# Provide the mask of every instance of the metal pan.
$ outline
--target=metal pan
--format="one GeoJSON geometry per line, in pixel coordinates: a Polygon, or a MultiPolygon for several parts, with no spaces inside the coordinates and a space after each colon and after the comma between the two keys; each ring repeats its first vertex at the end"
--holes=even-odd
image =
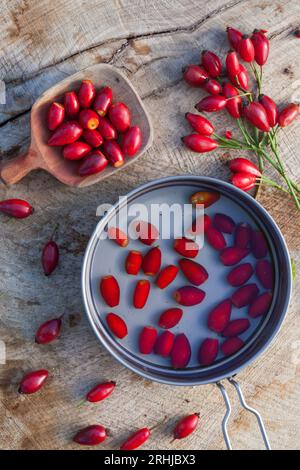
{"type": "MultiPolygon", "coordinates": [[[[247,222],[264,233],[269,245],[269,255],[274,268],[275,278],[272,304],[267,315],[252,322],[250,330],[240,336],[245,342],[244,347],[234,355],[226,358],[219,356],[213,366],[201,367],[197,362],[196,352],[193,354],[188,367],[183,370],[173,370],[165,360],[155,355],[143,356],[138,352],[137,340],[139,329],[147,324],[155,325],[159,314],[165,309],[175,305],[172,299],[172,292],[186,283],[179,275],[167,291],[151,290],[150,297],[143,311],[136,313],[132,307],[132,292],[137,279],[133,276],[128,276],[123,268],[127,250],[122,250],[109,240],[102,240],[101,235],[116,212],[121,220],[126,201],[119,201],[99,222],[89,242],[84,259],[82,274],[82,286],[84,305],[93,330],[106,349],[120,362],[131,370],[148,379],[171,385],[196,385],[216,383],[222,393],[226,406],[226,413],[223,420],[222,427],[227,448],[232,449],[227,430],[227,424],[231,411],[231,407],[227,393],[221,381],[225,379],[236,389],[242,406],[256,416],[262,433],[266,448],[271,449],[260,415],[246,404],[239,384],[233,377],[265,351],[277,334],[286,315],[290,299],[292,281],[290,259],[286,244],[280,231],[272,218],[255,199],[230,184],[213,178],[193,176],[178,176],[159,179],[142,186],[128,193],[126,212],[134,204],[141,203],[149,207],[152,203],[185,204],[192,193],[201,190],[218,191],[222,194],[220,200],[204,211],[210,215],[219,212],[227,213],[237,222],[247,222]],[[117,277],[122,294],[120,305],[112,311],[121,314],[125,319],[130,333],[123,341],[116,340],[108,330],[105,321],[105,315],[110,311],[99,295],[99,278],[110,273],[117,277]]],[[[206,326],[207,314],[212,307],[231,294],[233,288],[224,282],[225,272],[221,275],[218,253],[205,249],[200,251],[197,260],[208,269],[210,276],[206,284],[201,286],[207,293],[205,301],[197,306],[188,308],[179,324],[174,329],[174,333],[185,332],[191,342],[192,350],[196,351],[204,338],[213,336],[206,326]]],[[[162,262],[167,264],[176,263],[177,256],[171,248],[170,240],[159,240],[164,258],[162,262]]],[[[130,244],[130,249],[141,249],[141,243],[133,240],[130,244]]],[[[231,318],[246,316],[240,309],[231,318]]]]}

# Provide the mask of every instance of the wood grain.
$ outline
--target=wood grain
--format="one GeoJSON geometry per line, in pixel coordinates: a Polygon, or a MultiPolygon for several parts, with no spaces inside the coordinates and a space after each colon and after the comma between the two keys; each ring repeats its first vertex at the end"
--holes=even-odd
{"type": "MultiPolygon", "coordinates": [[[[104,63],[115,65],[128,76],[141,96],[154,124],[155,141],[151,149],[127,169],[96,185],[80,190],[65,187],[43,171],[30,175],[14,188],[0,187],[0,198],[25,197],[35,206],[35,216],[21,222],[1,217],[1,248],[0,261],[1,297],[0,339],[6,341],[7,363],[0,366],[1,404],[0,412],[1,438],[0,447],[4,449],[72,449],[71,436],[79,427],[98,421],[112,430],[112,435],[102,448],[116,449],[128,432],[144,425],[154,425],[168,415],[166,423],[155,430],[145,449],[224,449],[220,426],[224,410],[221,396],[215,386],[172,388],[145,381],[117,364],[98,344],[85,318],[80,296],[80,270],[86,244],[97,221],[96,206],[103,202],[111,202],[139,184],[164,175],[191,173],[209,175],[227,179],[229,175],[221,152],[203,156],[194,155],[181,146],[180,137],[189,130],[182,117],[203,95],[202,91],[189,89],[182,81],[181,70],[184,65],[198,60],[201,49],[211,49],[223,54],[228,48],[224,31],[228,23],[248,33],[256,27],[268,29],[271,40],[271,51],[264,78],[264,91],[283,104],[300,95],[299,40],[291,34],[298,26],[298,0],[279,2],[248,0],[206,2],[202,0],[148,1],[61,1],[6,0],[2,2],[1,43],[2,49],[0,77],[7,84],[7,104],[0,107],[0,157],[4,160],[14,157],[26,150],[29,142],[29,110],[39,94],[61,79],[90,65],[104,63]],[[41,248],[58,220],[60,224],[58,239],[62,254],[59,269],[49,278],[43,277],[39,261],[41,248]],[[23,372],[44,366],[50,369],[52,378],[47,387],[36,396],[19,398],[15,391],[23,372]],[[42,321],[65,312],[63,336],[56,343],[43,348],[33,344],[34,331],[42,321]],[[91,385],[103,379],[117,380],[119,388],[104,405],[75,408],[78,402],[91,385]],[[171,444],[171,430],[178,416],[199,410],[202,416],[200,429],[186,441],[171,444]]],[[[288,317],[280,334],[264,356],[241,373],[240,379],[249,402],[261,411],[274,448],[283,449],[299,448],[300,422],[299,363],[300,335],[298,314],[299,286],[297,281],[288,317]]],[[[299,230],[295,228],[297,215],[280,195],[264,190],[259,196],[264,205],[270,209],[288,239],[292,257],[299,261],[299,230]]],[[[235,407],[230,429],[234,446],[238,448],[262,448],[255,421],[235,407]]],[[[282,134],[281,147],[288,170],[300,181],[299,159],[300,120],[282,134]]],[[[235,127],[223,114],[212,118],[219,132],[235,127]]]]}

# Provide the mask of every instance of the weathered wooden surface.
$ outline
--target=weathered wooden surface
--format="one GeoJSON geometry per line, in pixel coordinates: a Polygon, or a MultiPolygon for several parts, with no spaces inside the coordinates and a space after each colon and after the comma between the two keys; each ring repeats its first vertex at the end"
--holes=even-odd
{"type": "MultiPolygon", "coordinates": [[[[189,88],[181,81],[181,67],[197,60],[201,49],[227,50],[224,31],[228,23],[250,33],[256,26],[268,29],[271,40],[271,54],[265,73],[265,92],[285,103],[300,92],[299,40],[291,34],[299,25],[299,1],[238,0],[126,1],[32,0],[2,1],[0,78],[7,83],[7,105],[0,105],[0,139],[1,159],[11,158],[26,149],[29,142],[29,110],[38,95],[61,79],[92,64],[103,62],[115,65],[129,77],[141,96],[153,120],[155,135],[154,146],[139,161],[102,183],[81,190],[65,187],[43,172],[33,173],[15,187],[0,186],[0,199],[19,195],[32,202],[36,210],[34,216],[21,222],[1,217],[1,261],[0,265],[1,295],[0,339],[7,344],[7,364],[0,366],[1,405],[0,412],[0,448],[5,449],[75,449],[70,439],[76,429],[98,421],[111,429],[112,435],[102,448],[115,449],[129,432],[143,425],[153,426],[167,415],[169,420],[156,430],[145,449],[211,449],[224,448],[220,427],[225,407],[215,386],[173,389],[143,380],[119,365],[103,350],[94,337],[83,312],[80,290],[80,270],[86,243],[97,221],[95,214],[98,203],[113,201],[140,183],[165,175],[188,173],[210,175],[228,178],[228,171],[221,164],[220,153],[206,156],[194,156],[180,145],[180,136],[187,130],[183,116],[203,93],[189,88]],[[60,220],[59,241],[62,253],[60,267],[49,279],[42,275],[39,261],[41,247],[60,220]],[[53,374],[50,383],[36,396],[19,398],[15,390],[23,372],[46,366],[53,374]],[[46,347],[39,347],[33,343],[34,331],[41,321],[65,312],[63,335],[59,341],[46,347]],[[76,407],[83,394],[96,382],[103,379],[117,380],[119,387],[108,401],[98,406],[76,407]],[[185,441],[171,444],[170,432],[175,421],[180,415],[200,410],[202,417],[200,430],[185,441]]],[[[249,402],[262,412],[274,448],[289,449],[300,447],[300,390],[299,386],[300,336],[298,308],[299,297],[296,284],[288,317],[278,337],[263,357],[241,373],[240,378],[249,402]]],[[[266,191],[260,197],[273,214],[287,237],[293,258],[299,258],[299,218],[283,198],[266,191]]],[[[229,428],[236,448],[262,448],[255,421],[236,408],[229,428]]],[[[282,150],[289,170],[298,181],[300,177],[298,150],[300,141],[300,121],[287,129],[282,140],[282,150]]],[[[222,116],[214,116],[214,121],[221,131],[233,125],[222,116]]]]}

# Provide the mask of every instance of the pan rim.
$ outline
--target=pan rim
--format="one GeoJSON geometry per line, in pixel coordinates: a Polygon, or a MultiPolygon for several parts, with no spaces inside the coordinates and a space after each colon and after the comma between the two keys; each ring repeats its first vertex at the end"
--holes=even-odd
{"type": "MultiPolygon", "coordinates": [[[[282,312],[271,333],[264,344],[258,348],[258,351],[242,361],[241,365],[228,372],[219,372],[217,376],[213,376],[208,379],[189,377],[183,374],[189,374],[189,371],[176,371],[176,377],[172,376],[162,376],[150,370],[155,370],[155,366],[151,363],[147,368],[147,361],[133,359],[130,363],[130,353],[123,348],[116,340],[112,340],[104,330],[100,331],[96,323],[90,310],[91,306],[88,297],[87,279],[89,279],[89,272],[88,268],[93,256],[93,249],[97,240],[97,235],[101,226],[105,226],[111,215],[114,210],[121,206],[118,201],[97,224],[92,234],[86,249],[83,263],[81,280],[83,300],[87,316],[92,327],[97,337],[108,352],[123,365],[144,378],[168,385],[186,386],[189,385],[193,386],[203,384],[214,383],[237,374],[241,370],[258,358],[268,348],[275,338],[280,330],[287,313],[291,295],[292,287],[292,277],[290,259],[287,246],[282,234],[276,223],[270,215],[253,197],[228,183],[212,177],[187,175],[177,175],[156,179],[141,185],[127,193],[126,196],[129,200],[161,185],[178,184],[181,180],[184,185],[193,182],[199,185],[203,184],[220,186],[224,192],[232,193],[237,197],[243,198],[250,207],[258,212],[257,216],[258,220],[265,218],[276,234],[277,238],[279,239],[286,263],[287,275],[287,289],[284,294],[284,299],[282,312]],[[180,379],[184,376],[184,380],[180,379]]],[[[249,345],[247,341],[244,348],[229,359],[233,360],[242,355],[245,350],[249,345]]],[[[259,338],[262,328],[259,328],[259,338]]],[[[191,374],[194,369],[190,369],[191,374]]]]}

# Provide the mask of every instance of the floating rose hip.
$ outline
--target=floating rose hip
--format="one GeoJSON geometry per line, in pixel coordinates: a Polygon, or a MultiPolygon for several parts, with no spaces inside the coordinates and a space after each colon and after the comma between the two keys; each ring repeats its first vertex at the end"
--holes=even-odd
{"type": "Polygon", "coordinates": [[[198,153],[204,153],[209,152],[213,150],[218,147],[218,143],[209,137],[203,135],[197,134],[192,134],[185,136],[182,138],[182,142],[191,150],[198,153]]]}
{"type": "Polygon", "coordinates": [[[142,144],[142,134],[140,129],[137,125],[133,127],[129,128],[124,135],[121,145],[122,150],[125,155],[132,157],[137,153],[140,148],[142,144]]]}
{"type": "Polygon", "coordinates": [[[249,263],[244,263],[232,269],[228,275],[227,274],[227,279],[230,285],[236,287],[240,286],[249,280],[253,274],[254,271],[252,265],[249,263]]]}
{"type": "Polygon", "coordinates": [[[174,241],[174,245],[173,246],[175,251],[181,255],[188,258],[194,258],[198,255],[199,251],[199,247],[197,243],[192,240],[188,239],[189,238],[181,237],[183,238],[178,238],[174,241]]]}
{"type": "Polygon", "coordinates": [[[225,340],[221,346],[221,350],[225,357],[226,356],[230,356],[234,354],[240,350],[244,345],[245,344],[243,340],[242,340],[238,337],[230,337],[225,340]]]}
{"type": "Polygon", "coordinates": [[[265,315],[268,311],[271,305],[272,299],[272,295],[270,292],[266,292],[256,297],[254,301],[251,304],[249,308],[249,316],[253,318],[256,318],[260,316],[265,315]]]}
{"type": "Polygon", "coordinates": [[[0,212],[7,215],[8,216],[20,219],[26,218],[33,214],[34,210],[33,208],[27,201],[19,199],[9,199],[1,201],[0,202],[0,212]]]}
{"type": "Polygon", "coordinates": [[[99,118],[98,116],[93,110],[89,109],[84,109],[80,111],[79,116],[79,122],[83,129],[94,130],[99,126],[99,118]]]}
{"type": "Polygon", "coordinates": [[[185,417],[180,420],[177,424],[173,432],[174,436],[174,439],[182,439],[187,437],[195,431],[198,425],[199,421],[199,413],[195,413],[193,414],[185,417]]]}
{"type": "Polygon", "coordinates": [[[98,130],[103,138],[106,140],[112,140],[117,138],[117,132],[116,130],[109,121],[109,120],[104,117],[99,117],[99,121],[98,130]]]}
{"type": "Polygon", "coordinates": [[[68,116],[73,118],[78,114],[80,107],[77,95],[74,91],[69,91],[71,92],[66,92],[64,96],[64,108],[67,115],[68,116]]]}
{"type": "Polygon", "coordinates": [[[183,313],[182,309],[178,308],[172,308],[167,310],[162,313],[159,319],[158,325],[162,328],[167,329],[173,328],[174,326],[178,324],[182,317],[183,313]]]}
{"type": "Polygon", "coordinates": [[[239,247],[240,248],[249,248],[250,244],[251,237],[251,233],[252,231],[250,226],[246,223],[242,223],[237,226],[235,234],[235,243],[234,241],[235,246],[239,247]]]}
{"type": "Polygon", "coordinates": [[[209,74],[207,72],[204,68],[197,65],[189,65],[184,71],[183,76],[184,80],[190,85],[194,87],[201,87],[206,79],[209,78],[209,74]]]}
{"type": "Polygon", "coordinates": [[[160,288],[160,289],[164,289],[173,282],[177,275],[179,270],[177,266],[173,265],[169,265],[162,269],[157,278],[155,282],[156,286],[160,288]]]}
{"type": "Polygon", "coordinates": [[[21,381],[18,391],[21,394],[31,394],[35,393],[41,389],[47,379],[49,375],[48,371],[43,369],[35,371],[34,371],[25,375],[21,381]]]}
{"type": "Polygon", "coordinates": [[[169,331],[165,331],[157,338],[154,349],[155,353],[163,357],[168,357],[170,354],[172,350],[174,342],[175,335],[169,331]]]}
{"type": "Polygon", "coordinates": [[[235,223],[231,217],[225,214],[219,213],[217,213],[214,217],[213,223],[215,227],[219,230],[224,233],[232,234],[235,228],[235,223]]]}
{"type": "Polygon", "coordinates": [[[218,333],[221,333],[229,323],[232,309],[232,304],[229,298],[220,303],[209,313],[208,320],[208,325],[209,329],[218,333]]]}
{"type": "Polygon", "coordinates": [[[210,121],[202,116],[196,114],[190,113],[186,113],[185,115],[186,119],[194,130],[198,133],[205,136],[209,136],[214,133],[214,128],[210,121]]]}
{"type": "Polygon", "coordinates": [[[113,313],[109,313],[106,317],[106,321],[107,323],[109,328],[114,335],[120,339],[122,339],[127,336],[128,332],[127,326],[125,322],[120,316],[113,313]]]}
{"type": "Polygon", "coordinates": [[[73,441],[78,444],[82,445],[91,446],[95,446],[101,444],[107,437],[107,433],[104,427],[100,425],[91,425],[81,430],[73,437],[73,441]]]}
{"type": "Polygon", "coordinates": [[[120,450],[134,450],[138,448],[148,440],[151,434],[151,431],[147,428],[142,428],[137,431],[133,434],[120,446],[120,450]]]}
{"type": "Polygon", "coordinates": [[[97,385],[87,393],[86,398],[86,400],[92,403],[100,402],[101,401],[107,398],[114,390],[116,386],[116,383],[112,381],[108,382],[105,382],[97,385]]]}
{"type": "Polygon", "coordinates": [[[162,256],[161,251],[159,247],[153,247],[146,253],[143,259],[142,264],[142,268],[145,274],[149,276],[153,276],[157,274],[159,272],[161,264],[161,260],[162,256]]]}
{"type": "Polygon", "coordinates": [[[142,309],[145,305],[147,301],[149,295],[150,289],[150,283],[148,280],[144,279],[143,280],[139,280],[136,285],[133,298],[133,304],[135,308],[142,309]]]}
{"type": "Polygon", "coordinates": [[[248,284],[244,286],[243,286],[236,290],[232,296],[231,295],[231,300],[235,307],[240,308],[250,304],[257,297],[259,290],[256,284],[248,284]]]}
{"type": "Polygon", "coordinates": [[[104,299],[108,306],[113,307],[117,306],[119,304],[120,298],[120,290],[119,285],[115,277],[111,275],[110,275],[103,277],[100,282],[100,291],[102,295],[103,299],[104,299]]]}
{"type": "Polygon", "coordinates": [[[62,324],[62,318],[60,317],[61,318],[57,318],[49,320],[42,324],[38,329],[36,333],[35,338],[36,343],[41,344],[48,344],[55,340],[59,335],[61,330],[62,324]]]}
{"type": "Polygon", "coordinates": [[[221,231],[216,228],[212,226],[211,226],[207,229],[206,234],[206,239],[209,244],[216,250],[223,250],[226,246],[226,241],[221,231]]]}
{"type": "Polygon", "coordinates": [[[123,102],[119,102],[119,103],[114,104],[110,107],[108,112],[109,118],[112,124],[118,132],[124,133],[130,127],[131,121],[130,113],[128,108],[123,102]]]}
{"type": "Polygon", "coordinates": [[[175,291],[174,295],[174,299],[181,305],[186,306],[191,306],[196,305],[200,303],[204,300],[205,296],[205,292],[193,286],[184,286],[175,291]]]}
{"type": "Polygon", "coordinates": [[[79,123],[75,121],[67,121],[69,122],[62,123],[54,132],[48,141],[48,146],[62,146],[70,144],[74,142],[80,138],[82,134],[83,130],[79,123]]]}
{"type": "Polygon", "coordinates": [[[211,77],[215,78],[219,76],[222,70],[222,66],[221,62],[219,58],[216,54],[211,51],[203,51],[201,55],[202,63],[204,67],[207,71],[211,77]]]}
{"type": "Polygon", "coordinates": [[[82,108],[90,108],[93,102],[95,95],[95,88],[91,80],[83,80],[80,86],[79,92],[78,93],[78,97],[79,103],[82,108]]]}
{"type": "Polygon", "coordinates": [[[112,240],[118,245],[122,247],[127,247],[129,243],[129,239],[126,233],[124,233],[121,229],[114,227],[109,227],[108,231],[107,232],[108,238],[112,240]]]}
{"type": "Polygon", "coordinates": [[[219,341],[216,339],[212,338],[208,338],[204,340],[200,346],[198,354],[198,359],[200,364],[204,366],[208,366],[212,364],[215,360],[217,357],[219,349],[219,341]]]}
{"type": "Polygon", "coordinates": [[[83,132],[82,136],[85,141],[91,146],[95,148],[96,148],[102,145],[103,143],[103,138],[100,133],[96,130],[85,129],[83,132]]]}
{"type": "Polygon", "coordinates": [[[180,334],[175,337],[174,343],[171,354],[171,359],[172,367],[176,369],[181,369],[185,368],[188,364],[190,360],[191,356],[191,347],[188,339],[184,334],[180,334]]]}
{"type": "Polygon", "coordinates": [[[155,328],[150,326],[145,326],[142,330],[139,337],[139,350],[142,354],[146,354],[147,355],[152,353],[157,339],[158,334],[156,329],[155,328]]]}
{"type": "Polygon", "coordinates": [[[198,286],[202,284],[207,280],[209,276],[208,273],[204,267],[198,263],[189,259],[182,258],[184,259],[180,259],[178,263],[184,275],[190,283],[195,285],[198,286]]]}
{"type": "Polygon", "coordinates": [[[95,150],[90,153],[90,154],[86,156],[80,165],[78,169],[78,174],[81,176],[88,176],[90,175],[99,173],[104,170],[107,165],[108,165],[108,161],[101,151],[95,150]]]}
{"type": "Polygon", "coordinates": [[[231,321],[225,328],[222,332],[222,335],[226,337],[234,337],[239,335],[243,333],[250,327],[250,323],[248,319],[242,318],[240,319],[236,319],[231,321]]]}
{"type": "Polygon", "coordinates": [[[53,103],[52,103],[48,111],[47,118],[47,123],[48,129],[52,131],[56,129],[59,125],[61,125],[64,119],[65,115],[65,111],[64,106],[59,103],[55,102],[53,103]]]}
{"type": "Polygon", "coordinates": [[[91,151],[91,146],[85,142],[77,141],[64,147],[63,151],[63,155],[65,159],[70,160],[77,160],[81,159],[91,151]]]}
{"type": "Polygon", "coordinates": [[[141,267],[142,263],[142,256],[141,252],[137,251],[130,251],[126,259],[125,264],[125,268],[127,273],[131,275],[137,275],[141,267]]]}
{"type": "Polygon", "coordinates": [[[96,96],[93,105],[94,110],[102,117],[104,117],[108,111],[108,110],[112,103],[113,96],[112,89],[109,87],[103,87],[96,96]]]}
{"type": "Polygon", "coordinates": [[[256,274],[257,277],[265,289],[272,289],[274,284],[274,272],[273,268],[271,264],[268,260],[262,260],[262,259],[257,261],[255,270],[256,274]]]}
{"type": "Polygon", "coordinates": [[[217,202],[220,198],[220,193],[216,191],[199,191],[195,193],[190,197],[190,201],[194,207],[198,204],[201,204],[206,208],[210,207],[213,204],[217,202]]]}

